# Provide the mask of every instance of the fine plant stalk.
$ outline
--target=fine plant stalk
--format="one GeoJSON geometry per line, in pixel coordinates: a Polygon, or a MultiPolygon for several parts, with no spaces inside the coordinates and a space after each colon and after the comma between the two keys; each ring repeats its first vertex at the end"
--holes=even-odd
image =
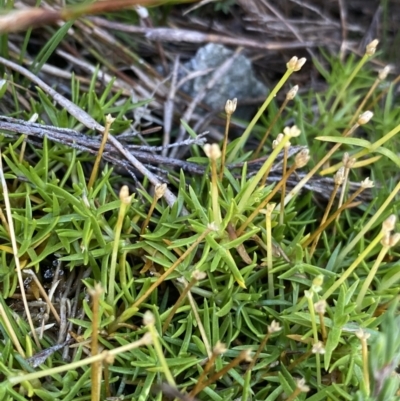
{"type": "Polygon", "coordinates": [[[236,158],[238,153],[244,146],[247,140],[255,125],[266,109],[270,103],[275,97],[278,92],[288,79],[293,72],[294,71],[288,68],[284,75],[271,92],[260,108],[257,113],[248,125],[241,137],[230,154],[227,160],[228,163],[232,163],[236,158]]]}
{"type": "Polygon", "coordinates": [[[163,196],[164,193],[166,188],[166,184],[162,184],[160,185],[156,185],[154,195],[149,210],[145,219],[142,224],[141,230],[140,234],[142,235],[145,234],[146,229],[150,221],[152,215],[159,199],[163,196]]]}
{"type": "Polygon", "coordinates": [[[264,208],[275,195],[279,190],[283,184],[283,183],[296,169],[296,164],[293,164],[282,179],[277,183],[271,192],[266,198],[266,199],[261,202],[251,214],[242,224],[239,228],[236,233],[238,237],[242,234],[247,227],[254,219],[260,212],[261,209],[264,208]]]}
{"type": "Polygon", "coordinates": [[[342,87],[333,104],[331,108],[330,112],[332,115],[335,113],[336,109],[350,84],[354,79],[358,73],[371,56],[366,52],[357,65],[342,87]]]}
{"type": "Polygon", "coordinates": [[[267,207],[265,212],[266,216],[266,229],[267,251],[267,260],[268,282],[268,295],[269,299],[274,299],[274,277],[272,272],[273,266],[273,262],[272,257],[273,253],[272,246],[272,231],[271,216],[273,211],[275,207],[275,204],[266,205],[267,207]]]}
{"type": "Polygon", "coordinates": [[[115,290],[115,283],[116,269],[120,238],[124,219],[127,210],[128,210],[132,197],[127,195],[129,190],[127,186],[122,186],[120,193],[120,198],[121,202],[117,221],[115,226],[114,233],[115,231],[111,261],[109,279],[109,284],[108,288],[107,301],[110,305],[114,306],[115,290]]]}
{"type": "MultiPolygon", "coordinates": [[[[311,319],[312,330],[314,339],[314,343],[318,343],[318,331],[316,321],[316,317],[313,302],[312,300],[313,296],[313,292],[314,291],[310,290],[309,291],[305,291],[305,295],[307,299],[308,307],[311,319]]],[[[321,366],[320,355],[321,354],[317,353],[315,354],[316,358],[316,366],[317,384],[319,388],[321,385],[321,366]]]]}
{"type": "MultiPolygon", "coordinates": [[[[92,324],[91,347],[91,355],[95,356],[99,354],[98,334],[99,328],[99,304],[100,298],[102,291],[100,284],[96,283],[94,287],[90,292],[92,299],[92,324]]],[[[97,361],[91,364],[91,383],[92,387],[91,396],[91,401],[99,401],[101,393],[101,380],[102,366],[101,361],[97,361]]]]}
{"type": "Polygon", "coordinates": [[[201,319],[198,312],[198,308],[196,303],[190,291],[189,291],[187,295],[191,308],[199,329],[204,345],[205,346],[208,358],[211,358],[212,354],[212,350],[208,339],[207,334],[201,319]]]}
{"type": "Polygon", "coordinates": [[[150,311],[146,311],[143,320],[151,336],[153,344],[155,350],[163,372],[169,385],[176,387],[175,381],[168,366],[168,364],[166,360],[159,340],[159,336],[157,331],[155,327],[155,322],[154,315],[150,311]]]}
{"type": "MultiPolygon", "coordinates": [[[[339,188],[339,184],[335,183],[335,185],[327,205],[323,216],[320,223],[320,226],[323,226],[327,219],[330,211],[331,209],[336,196],[337,192],[339,188]]],[[[315,237],[310,250],[310,257],[312,257],[314,253],[320,237],[322,232],[315,237]]]]}
{"type": "Polygon", "coordinates": [[[279,143],[273,151],[260,169],[254,177],[250,181],[238,204],[238,211],[239,213],[245,208],[248,201],[266,171],[270,168],[278,154],[283,148],[290,138],[288,135],[284,135],[283,139],[279,143]]]}
{"type": "Polygon", "coordinates": [[[225,375],[230,369],[232,369],[238,365],[243,361],[248,359],[249,357],[249,352],[246,350],[242,351],[241,351],[239,355],[227,365],[219,371],[217,372],[204,382],[201,385],[197,390],[196,392],[191,392],[190,395],[193,396],[197,395],[199,392],[213,383],[221,377],[225,375]]]}
{"type": "Polygon", "coordinates": [[[109,114],[106,118],[105,127],[103,133],[101,142],[93,167],[88,184],[87,186],[89,191],[91,189],[98,175],[98,172],[100,164],[104,150],[108,137],[109,132],[111,125],[115,119],[113,119],[109,114]]]}
{"type": "Polygon", "coordinates": [[[212,204],[213,216],[215,223],[219,226],[221,223],[222,217],[221,219],[221,214],[219,202],[218,181],[217,168],[216,164],[216,160],[212,159],[211,160],[211,196],[212,204]]]}
{"type": "Polygon", "coordinates": [[[351,118],[350,125],[351,125],[356,121],[357,117],[362,111],[364,107],[368,100],[374,92],[381,81],[382,80],[378,77],[373,84],[364,98],[358,107],[356,111],[353,115],[352,120],[351,118]]]}
{"type": "Polygon", "coordinates": [[[220,171],[220,175],[219,177],[221,181],[222,181],[224,173],[225,164],[227,148],[229,128],[232,114],[233,114],[236,109],[237,104],[237,100],[236,98],[232,100],[228,99],[225,106],[226,117],[226,121],[224,137],[221,158],[220,171]]]}
{"type": "Polygon", "coordinates": [[[53,315],[58,324],[60,324],[61,319],[57,311],[46,292],[37,276],[34,271],[33,271],[29,269],[25,269],[24,272],[25,273],[31,276],[36,285],[38,289],[40,294],[43,298],[53,315]]]}
{"type": "Polygon", "coordinates": [[[225,130],[223,143],[221,155],[221,159],[220,170],[219,179],[222,180],[223,178],[225,165],[227,146],[228,140],[229,124],[230,126],[231,115],[227,113],[225,130]]]}
{"type": "Polygon", "coordinates": [[[199,378],[198,378],[196,383],[190,394],[197,394],[200,390],[199,389],[201,388],[205,378],[208,373],[209,372],[210,372],[214,365],[217,357],[222,353],[226,351],[224,344],[223,344],[218,341],[214,348],[213,349],[211,357],[209,357],[204,368],[200,374],[199,378]]]}
{"type": "Polygon", "coordinates": [[[150,345],[152,341],[150,333],[146,333],[137,341],[109,350],[104,351],[99,354],[67,364],[48,369],[46,369],[22,375],[9,376],[7,379],[11,385],[15,385],[25,381],[31,381],[39,379],[46,376],[49,376],[69,371],[74,371],[83,366],[92,364],[99,361],[103,361],[112,360],[115,356],[120,354],[145,345],[150,345]]]}
{"type": "Polygon", "coordinates": [[[25,358],[25,353],[16,335],[9,319],[6,313],[2,304],[0,302],[0,317],[2,317],[5,326],[8,334],[14,346],[20,355],[24,358],[25,358]]]}
{"type": "Polygon", "coordinates": [[[193,244],[189,246],[187,250],[172,264],[172,266],[165,271],[149,288],[142,296],[133,303],[132,308],[139,307],[140,304],[145,301],[150,294],[174,271],[179,265],[198,245],[213,229],[213,228],[208,227],[197,239],[193,244]]]}
{"type": "Polygon", "coordinates": [[[271,123],[266,131],[257,148],[252,157],[252,159],[256,159],[261,151],[270,133],[281,115],[287,104],[289,100],[286,97],[283,103],[279,109],[277,114],[274,117],[271,123]]]}
{"type": "Polygon", "coordinates": [[[205,273],[198,271],[194,271],[192,275],[192,278],[188,285],[185,285],[183,290],[180,295],[177,301],[176,301],[162,327],[162,333],[165,333],[173,317],[183,300],[186,296],[192,287],[201,279],[205,278],[205,273]]]}
{"type": "Polygon", "coordinates": [[[3,157],[2,153],[0,148],[0,178],[7,217],[9,229],[10,229],[10,237],[14,258],[17,274],[18,281],[20,288],[22,298],[25,311],[28,321],[36,346],[41,350],[41,346],[34,326],[29,307],[26,296],[24,282],[22,275],[22,270],[18,253],[18,248],[15,233],[13,220],[11,212],[11,206],[8,191],[7,184],[5,179],[2,161],[3,157]]]}
{"type": "Polygon", "coordinates": [[[368,346],[367,341],[370,336],[370,334],[365,332],[363,329],[359,329],[356,333],[356,335],[359,339],[361,343],[362,362],[363,366],[363,378],[362,387],[364,391],[366,396],[369,397],[370,393],[370,386],[369,369],[368,350],[368,346]]]}
{"type": "MultiPolygon", "coordinates": [[[[361,150],[353,155],[351,156],[356,160],[375,151],[377,149],[383,145],[400,132],[400,123],[388,133],[381,138],[375,142],[368,148],[361,150]]],[[[344,163],[340,162],[328,168],[321,171],[320,174],[323,175],[331,174],[338,170],[344,163]]]]}
{"type": "Polygon", "coordinates": [[[252,358],[251,362],[249,364],[246,370],[246,373],[251,372],[255,365],[262,351],[265,347],[271,335],[271,333],[267,332],[258,347],[256,352],[252,358]]]}
{"type": "MultiPolygon", "coordinates": [[[[293,197],[297,195],[304,186],[318,170],[321,166],[325,164],[330,158],[340,147],[342,143],[336,143],[326,154],[305,176],[288,194],[285,198],[284,205],[287,205],[293,197]]],[[[346,137],[350,135],[360,126],[356,123],[346,132],[341,136],[346,137]]]]}
{"type": "Polygon", "coordinates": [[[356,259],[341,276],[325,293],[322,298],[325,300],[331,296],[347,279],[357,267],[367,256],[373,249],[377,245],[384,235],[382,230],[371,242],[359,255],[356,259]]]}
{"type": "MultiPolygon", "coordinates": [[[[363,188],[358,188],[346,202],[339,208],[322,224],[302,243],[303,247],[305,247],[309,245],[316,238],[336,219],[337,215],[344,211],[346,209],[356,205],[350,203],[365,189],[363,188]]],[[[360,203],[355,203],[358,204],[360,203]]]]}
{"type": "Polygon", "coordinates": [[[366,224],[362,228],[359,233],[355,236],[351,242],[342,249],[338,256],[337,263],[339,265],[350,251],[351,251],[370,228],[383,213],[386,212],[390,203],[400,190],[400,181],[388,196],[385,201],[381,206],[366,224]]]}
{"type": "MultiPolygon", "coordinates": [[[[283,181],[281,195],[281,199],[280,201],[281,205],[279,213],[279,224],[282,225],[284,224],[284,202],[286,191],[286,180],[281,180],[283,181]]],[[[287,168],[288,150],[288,146],[284,146],[284,154],[282,170],[282,177],[285,177],[287,168]]],[[[289,145],[289,144],[290,143],[286,144],[289,145]]]]}
{"type": "Polygon", "coordinates": [[[356,302],[357,307],[356,308],[357,311],[360,312],[362,308],[362,304],[369,287],[377,272],[380,265],[390,248],[390,246],[388,245],[384,245],[380,251],[367,277],[364,281],[360,291],[357,297],[356,302]]]}

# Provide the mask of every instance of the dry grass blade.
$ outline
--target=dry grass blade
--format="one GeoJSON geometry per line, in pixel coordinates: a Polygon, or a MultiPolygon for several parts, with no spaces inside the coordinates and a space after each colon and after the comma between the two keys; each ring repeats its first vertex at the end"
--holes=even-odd
{"type": "Polygon", "coordinates": [[[107,0],[105,1],[98,1],[91,4],[83,5],[78,5],[62,8],[58,10],[39,8],[28,8],[23,10],[13,11],[0,17],[0,33],[15,32],[25,30],[29,28],[43,25],[54,24],[60,21],[74,19],[86,14],[95,14],[119,10],[137,5],[154,5],[161,2],[152,0],[107,0]]]}
{"type": "Polygon", "coordinates": [[[0,178],[4,200],[10,234],[10,238],[12,246],[17,275],[24,307],[25,311],[31,331],[33,337],[38,348],[41,349],[41,347],[32,319],[30,312],[29,307],[26,296],[24,285],[24,281],[22,275],[22,271],[18,254],[18,248],[15,233],[13,220],[11,212],[11,205],[10,203],[7,185],[4,175],[2,160],[3,157],[0,149],[0,178]]]}

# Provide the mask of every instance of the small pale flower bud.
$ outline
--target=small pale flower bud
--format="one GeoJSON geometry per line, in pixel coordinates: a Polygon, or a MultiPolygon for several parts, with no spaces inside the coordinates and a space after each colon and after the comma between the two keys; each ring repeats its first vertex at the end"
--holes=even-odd
{"type": "Polygon", "coordinates": [[[353,167],[356,161],[356,159],[354,158],[349,158],[345,164],[344,163],[345,167],[345,168],[350,169],[353,167]]]}
{"type": "Polygon", "coordinates": [[[313,297],[313,292],[308,290],[305,290],[304,293],[305,297],[309,299],[312,299],[313,297]]]}
{"type": "Polygon", "coordinates": [[[324,315],[326,311],[326,302],[325,300],[321,300],[317,302],[314,305],[315,313],[316,311],[319,315],[320,314],[324,315]]]}
{"type": "Polygon", "coordinates": [[[367,111],[363,113],[359,116],[357,122],[359,125],[363,125],[369,122],[372,117],[373,117],[373,113],[371,111],[367,111]]]}
{"type": "Polygon", "coordinates": [[[268,329],[268,333],[271,334],[278,332],[282,329],[282,328],[279,323],[274,320],[271,322],[271,326],[270,324],[267,329],[268,329]]]}
{"type": "Polygon", "coordinates": [[[305,379],[303,378],[301,379],[296,379],[296,386],[298,390],[305,393],[310,391],[310,387],[306,385],[305,379]]]}
{"type": "Polygon", "coordinates": [[[135,9],[140,19],[145,19],[149,18],[149,13],[147,9],[147,8],[144,7],[136,4],[135,9]]]}
{"type": "Polygon", "coordinates": [[[294,126],[290,127],[285,127],[283,131],[285,135],[289,136],[290,137],[298,137],[301,133],[301,132],[297,127],[295,124],[294,126]]]}
{"type": "Polygon", "coordinates": [[[129,196],[129,190],[128,186],[124,185],[121,189],[119,195],[120,200],[123,204],[127,205],[130,204],[132,197],[133,196],[129,196]]]}
{"type": "Polygon", "coordinates": [[[167,184],[165,183],[161,184],[157,184],[155,187],[155,197],[157,200],[163,197],[167,188],[167,184]]]}
{"type": "Polygon", "coordinates": [[[268,203],[266,207],[266,214],[271,215],[276,205],[276,203],[268,203]]]}
{"type": "Polygon", "coordinates": [[[303,66],[306,62],[306,58],[302,57],[304,58],[299,59],[296,64],[296,66],[294,70],[295,71],[299,71],[303,66]]]}
{"type": "Polygon", "coordinates": [[[307,148],[300,151],[300,152],[296,154],[295,159],[296,168],[301,168],[305,166],[309,161],[310,160],[309,149],[307,148]]]}
{"type": "Polygon", "coordinates": [[[225,345],[219,341],[217,341],[217,342],[213,349],[213,353],[217,355],[220,355],[226,352],[227,350],[227,349],[225,345]]]}
{"type": "Polygon", "coordinates": [[[221,157],[221,152],[220,148],[218,144],[206,144],[203,149],[205,153],[208,158],[215,161],[216,160],[221,157]]]}
{"type": "Polygon", "coordinates": [[[108,352],[106,352],[106,356],[104,360],[108,365],[112,365],[114,363],[115,357],[114,355],[113,355],[108,352]]]}
{"type": "Polygon", "coordinates": [[[219,229],[218,225],[214,222],[212,222],[208,224],[207,227],[210,231],[212,231],[217,232],[219,229]]]}
{"type": "Polygon", "coordinates": [[[390,232],[394,230],[396,221],[396,215],[392,214],[382,223],[382,230],[385,232],[390,232]]]}
{"type": "Polygon", "coordinates": [[[380,69],[379,74],[378,76],[381,81],[386,79],[391,69],[391,67],[390,66],[386,66],[381,70],[380,69]]]}
{"type": "Polygon", "coordinates": [[[284,136],[281,132],[280,134],[278,134],[277,138],[273,141],[272,146],[273,149],[275,149],[279,144],[282,140],[284,136]]]}
{"type": "Polygon", "coordinates": [[[369,178],[368,176],[365,180],[361,181],[361,187],[365,189],[372,188],[374,187],[374,182],[369,179],[369,178]]]}
{"type": "Polygon", "coordinates": [[[229,100],[229,98],[226,102],[225,109],[226,114],[231,115],[235,112],[237,105],[237,98],[232,99],[234,100],[229,100]]]}
{"type": "Polygon", "coordinates": [[[312,283],[313,289],[318,288],[316,287],[321,287],[323,283],[324,279],[324,276],[322,275],[318,275],[318,276],[314,278],[312,283]]]}
{"type": "Polygon", "coordinates": [[[317,354],[325,354],[325,350],[324,345],[322,342],[318,341],[317,343],[313,344],[312,349],[312,353],[317,354]]]}
{"type": "Polygon", "coordinates": [[[198,270],[194,270],[192,274],[192,277],[197,281],[203,280],[207,275],[205,274],[207,273],[198,270]]]}
{"type": "Polygon", "coordinates": [[[394,247],[400,240],[400,233],[396,233],[394,234],[390,237],[390,241],[389,245],[390,247],[394,247]]]}
{"type": "Polygon", "coordinates": [[[251,351],[249,350],[245,350],[241,352],[242,356],[243,356],[243,360],[245,360],[247,362],[252,362],[251,351]]]}
{"type": "Polygon", "coordinates": [[[286,65],[287,67],[287,69],[295,71],[294,70],[298,61],[298,57],[294,56],[295,57],[292,57],[286,65]]]}
{"type": "Polygon", "coordinates": [[[358,329],[355,333],[357,337],[361,340],[366,340],[370,337],[370,333],[365,332],[361,327],[360,329],[358,329]]]}
{"type": "Polygon", "coordinates": [[[289,100],[293,100],[296,95],[298,91],[299,87],[300,86],[296,85],[294,87],[290,89],[286,96],[286,99],[289,100]]]}
{"type": "Polygon", "coordinates": [[[345,168],[344,167],[340,167],[338,171],[336,173],[334,177],[335,186],[336,185],[338,185],[339,186],[343,184],[344,179],[345,175],[344,177],[345,168]]]}
{"type": "Polygon", "coordinates": [[[112,117],[111,114],[108,114],[106,117],[106,123],[110,125],[115,121],[115,118],[112,117]]]}
{"type": "Polygon", "coordinates": [[[375,53],[377,45],[379,44],[379,41],[376,39],[375,39],[366,46],[366,50],[365,54],[369,56],[371,56],[375,53]]]}
{"type": "Polygon", "coordinates": [[[305,63],[306,62],[306,58],[297,59],[299,58],[295,56],[293,57],[292,57],[286,65],[288,69],[288,70],[292,70],[294,72],[299,71],[305,63]]]}
{"type": "Polygon", "coordinates": [[[144,313],[143,318],[143,322],[145,326],[152,325],[156,324],[155,323],[155,319],[153,313],[150,311],[148,310],[144,313]]]}
{"type": "Polygon", "coordinates": [[[390,233],[388,230],[386,233],[385,231],[383,237],[380,242],[383,247],[390,247],[390,237],[391,239],[390,233]]]}
{"type": "Polygon", "coordinates": [[[147,332],[142,336],[141,340],[143,345],[151,345],[152,343],[153,342],[151,333],[147,332]]]}

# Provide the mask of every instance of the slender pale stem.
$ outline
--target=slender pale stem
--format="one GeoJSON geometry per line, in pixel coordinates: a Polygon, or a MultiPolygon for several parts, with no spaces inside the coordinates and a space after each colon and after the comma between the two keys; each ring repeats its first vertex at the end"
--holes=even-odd
{"type": "Polygon", "coordinates": [[[230,154],[228,160],[228,164],[234,161],[236,157],[238,152],[243,148],[252,130],[259,119],[265,111],[269,104],[273,100],[280,89],[288,79],[294,70],[288,69],[284,75],[278,83],[271,92],[252,120],[249,124],[234,148],[230,154]]]}
{"type": "Polygon", "coordinates": [[[14,225],[11,210],[11,205],[10,203],[7,185],[4,174],[2,162],[3,156],[0,148],[0,178],[2,189],[5,206],[9,229],[10,229],[10,239],[12,247],[18,280],[24,307],[27,318],[36,346],[41,350],[41,346],[34,326],[26,296],[20,261],[18,254],[18,248],[16,240],[14,225]]]}
{"type": "Polygon", "coordinates": [[[283,139],[279,143],[273,151],[260,169],[257,173],[251,180],[248,185],[238,204],[238,213],[240,213],[246,206],[249,199],[253,193],[264,174],[272,165],[280,151],[284,148],[285,144],[289,141],[290,137],[288,135],[284,135],[283,139]]]}
{"type": "Polygon", "coordinates": [[[92,364],[97,361],[103,361],[113,357],[124,352],[126,352],[144,345],[148,345],[151,344],[151,335],[147,332],[142,338],[137,341],[115,348],[111,350],[104,351],[101,353],[72,363],[38,371],[22,375],[10,376],[6,379],[13,385],[19,384],[24,381],[32,381],[46,376],[50,376],[69,371],[76,371],[79,367],[92,364]]]}
{"type": "Polygon", "coordinates": [[[356,259],[340,277],[325,293],[322,298],[326,300],[330,296],[341,286],[353,272],[357,267],[367,256],[379,242],[383,236],[383,232],[381,231],[369,245],[368,247],[364,249],[356,259]]]}
{"type": "Polygon", "coordinates": [[[271,218],[272,212],[276,204],[267,205],[266,214],[266,230],[267,252],[267,259],[268,281],[268,298],[273,300],[274,296],[274,277],[272,272],[273,266],[273,262],[272,257],[273,253],[272,244],[272,229],[271,218]]]}
{"type": "MultiPolygon", "coordinates": [[[[284,225],[284,202],[286,191],[286,180],[282,179],[283,183],[282,185],[281,198],[281,206],[279,216],[279,221],[280,225],[284,225]]],[[[287,166],[288,152],[288,146],[284,146],[284,154],[282,170],[282,177],[285,177],[286,173],[287,166]]]]}
{"type": "Polygon", "coordinates": [[[256,159],[261,151],[272,129],[275,125],[278,119],[282,113],[286,106],[289,100],[286,97],[278,112],[274,117],[266,132],[265,133],[258,146],[252,157],[252,159],[256,159]]]}
{"type": "Polygon", "coordinates": [[[87,186],[89,190],[91,189],[98,175],[98,172],[100,164],[104,150],[108,137],[109,132],[111,125],[114,120],[109,116],[107,116],[105,126],[102,137],[102,139],[93,167],[89,181],[87,186]]]}
{"type": "MultiPolygon", "coordinates": [[[[99,305],[100,297],[102,290],[100,284],[95,284],[95,287],[89,292],[92,297],[92,324],[91,347],[91,355],[95,356],[99,354],[98,338],[99,324],[99,305]]],[[[91,382],[92,388],[91,397],[91,401],[99,401],[101,393],[101,381],[102,365],[101,361],[94,361],[91,366],[91,382]]]]}
{"type": "Polygon", "coordinates": [[[121,203],[120,207],[117,222],[114,231],[115,231],[114,238],[112,254],[111,259],[109,279],[108,288],[107,301],[110,305],[114,307],[115,289],[115,281],[117,260],[119,248],[119,244],[123,223],[124,218],[127,211],[130,205],[131,197],[123,196],[122,197],[120,192],[121,203]]]}
{"type": "Polygon", "coordinates": [[[227,147],[228,139],[228,135],[231,117],[231,114],[227,114],[226,122],[224,138],[223,143],[221,158],[220,170],[220,174],[219,177],[221,181],[223,179],[225,164],[227,147]]]}
{"type": "MultiPolygon", "coordinates": [[[[284,205],[287,205],[293,197],[297,195],[304,186],[312,177],[325,162],[329,160],[333,154],[337,151],[342,144],[337,142],[326,154],[310,171],[288,194],[285,198],[284,205]]],[[[341,136],[344,137],[350,136],[360,125],[356,123],[346,132],[341,136]]]]}
{"type": "MultiPolygon", "coordinates": [[[[335,184],[334,188],[331,194],[328,204],[326,208],[323,216],[320,223],[320,227],[323,226],[326,221],[333,204],[335,198],[340,185],[336,184],[335,184]]],[[[310,251],[310,257],[312,257],[314,253],[320,237],[322,232],[318,234],[317,235],[312,244],[310,251]]]]}
{"type": "Polygon", "coordinates": [[[393,199],[397,194],[400,190],[400,181],[396,186],[370,220],[363,226],[361,230],[353,239],[349,244],[345,246],[339,254],[337,261],[337,265],[340,265],[346,256],[355,246],[370,228],[383,213],[388,210],[388,208],[393,199]]]}
{"type": "Polygon", "coordinates": [[[282,179],[275,186],[271,192],[266,198],[266,199],[262,201],[245,221],[240,227],[237,231],[236,233],[238,237],[242,234],[247,227],[254,219],[259,213],[261,209],[265,207],[270,201],[282,186],[284,181],[286,181],[289,176],[294,172],[296,168],[296,164],[293,164],[282,179]]]}
{"type": "Polygon", "coordinates": [[[364,281],[360,291],[357,297],[356,302],[357,308],[355,309],[359,312],[360,312],[362,308],[362,303],[370,285],[375,276],[382,261],[386,255],[390,248],[390,246],[383,246],[370,271],[367,277],[364,281]]]}
{"type": "Polygon", "coordinates": [[[150,294],[174,271],[179,265],[198,245],[213,229],[207,228],[198,238],[172,265],[172,266],[165,271],[149,288],[140,298],[136,300],[132,306],[132,308],[139,307],[140,304],[145,301],[150,294]]]}
{"type": "Polygon", "coordinates": [[[352,73],[347,80],[341,89],[334,102],[331,108],[330,113],[333,115],[342,98],[346,91],[346,90],[357,74],[370,57],[368,54],[364,54],[364,55],[357,65],[354,69],[352,73]]]}

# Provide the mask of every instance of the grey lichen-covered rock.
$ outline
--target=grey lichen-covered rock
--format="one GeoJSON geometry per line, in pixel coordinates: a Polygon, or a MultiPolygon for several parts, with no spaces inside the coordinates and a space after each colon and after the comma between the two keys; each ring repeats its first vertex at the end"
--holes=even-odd
{"type": "MultiPolygon", "coordinates": [[[[226,100],[236,98],[238,99],[238,107],[234,116],[247,120],[251,118],[254,111],[254,107],[242,106],[240,104],[241,99],[249,99],[266,96],[268,92],[266,86],[256,79],[252,68],[251,61],[243,55],[239,55],[228,71],[208,93],[202,101],[213,110],[223,112],[225,106],[226,100]]],[[[233,54],[231,50],[222,45],[210,43],[200,48],[197,52],[194,58],[185,64],[186,69],[191,72],[217,68],[233,54]]],[[[182,89],[191,96],[195,96],[202,87],[207,84],[213,72],[212,70],[210,73],[190,80],[182,89]]]]}

